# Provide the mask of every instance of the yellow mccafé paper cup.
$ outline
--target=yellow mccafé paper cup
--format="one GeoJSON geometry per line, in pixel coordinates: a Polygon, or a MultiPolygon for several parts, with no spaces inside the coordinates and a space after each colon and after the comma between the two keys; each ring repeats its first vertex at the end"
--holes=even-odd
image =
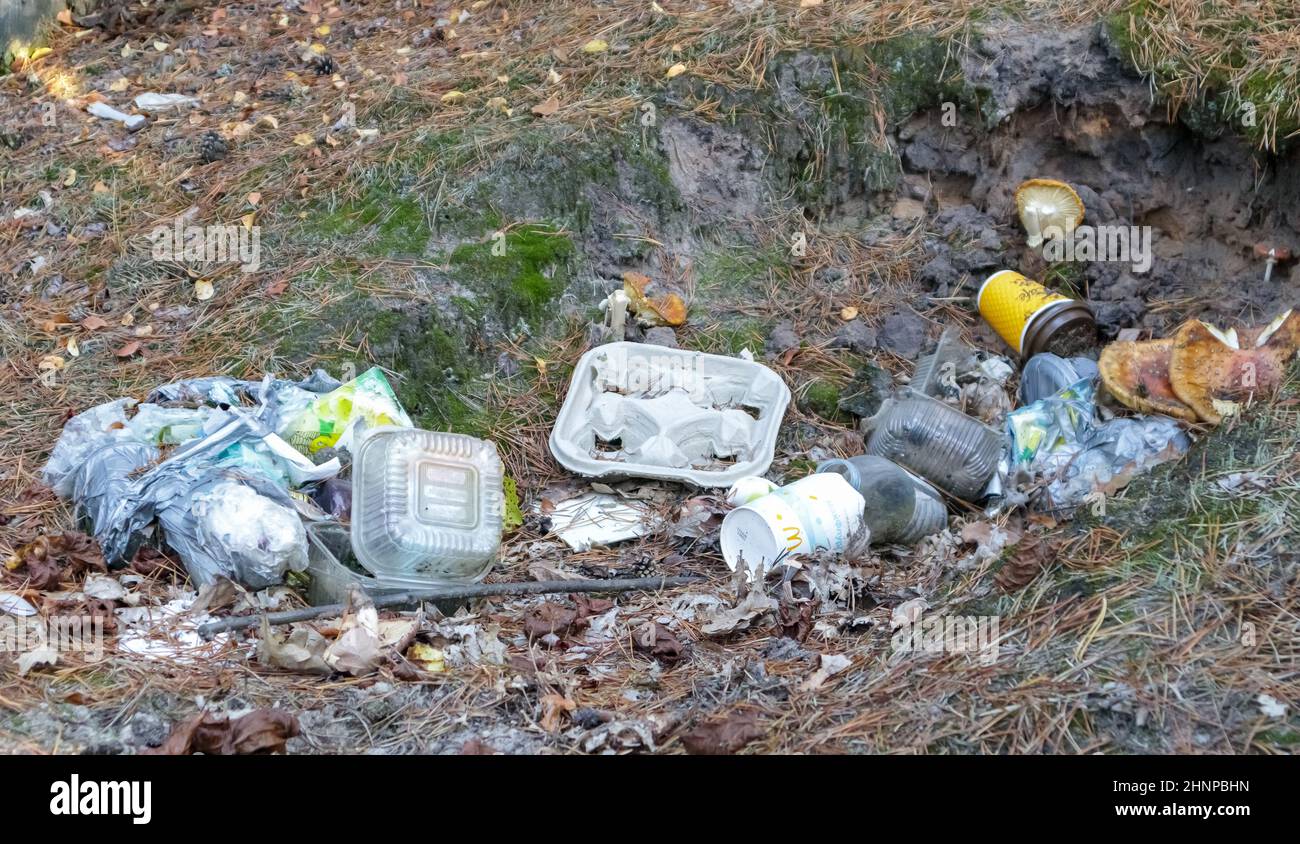
{"type": "Polygon", "coordinates": [[[978,310],[1004,341],[1018,353],[1023,353],[1025,330],[1038,315],[1062,302],[1070,302],[1069,298],[1051,291],[1039,283],[1011,270],[1004,270],[993,273],[981,286],[977,299],[978,310]]]}

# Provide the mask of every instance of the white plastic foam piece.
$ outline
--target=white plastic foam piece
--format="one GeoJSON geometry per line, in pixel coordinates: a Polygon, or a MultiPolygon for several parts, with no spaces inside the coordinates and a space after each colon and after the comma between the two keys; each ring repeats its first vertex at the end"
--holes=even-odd
{"type": "Polygon", "coordinates": [[[593,478],[638,477],[686,482],[705,487],[726,487],[743,477],[764,474],[772,460],[777,432],[791,396],[781,377],[763,365],[742,359],[629,342],[614,342],[592,349],[578,361],[569,392],[550,437],[550,449],[562,466],[576,473],[593,478]]]}

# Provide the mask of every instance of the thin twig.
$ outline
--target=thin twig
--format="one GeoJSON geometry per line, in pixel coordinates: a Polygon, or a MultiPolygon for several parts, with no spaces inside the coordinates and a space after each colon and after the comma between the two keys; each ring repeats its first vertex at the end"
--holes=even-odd
{"type": "MultiPolygon", "coordinates": [[[[703,582],[706,578],[695,576],[560,580],[480,584],[444,587],[428,590],[416,590],[376,597],[373,602],[378,609],[435,601],[495,596],[516,596],[552,593],[615,592],[639,590],[654,590],[703,582]]],[[[272,626],[310,620],[315,618],[342,614],[347,609],[345,604],[329,604],[297,610],[269,614],[265,617],[272,626]]],[[[254,615],[222,620],[199,626],[198,631],[204,639],[210,639],[216,634],[260,625],[261,616],[254,615]]]]}

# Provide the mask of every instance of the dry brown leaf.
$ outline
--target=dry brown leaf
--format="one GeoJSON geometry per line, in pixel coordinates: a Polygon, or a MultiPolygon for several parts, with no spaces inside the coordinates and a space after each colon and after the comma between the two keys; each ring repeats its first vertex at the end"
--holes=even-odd
{"type": "Polygon", "coordinates": [[[687,655],[685,645],[665,626],[657,622],[649,621],[636,632],[633,642],[635,649],[665,663],[671,664],[684,660],[687,655]]]}
{"type": "Polygon", "coordinates": [[[548,601],[531,609],[524,617],[524,630],[531,637],[539,638],[551,634],[560,636],[580,621],[578,611],[557,603],[548,601]]]}
{"type": "Polygon", "coordinates": [[[559,731],[565,714],[573,712],[576,708],[576,702],[561,695],[552,693],[544,696],[541,700],[542,715],[539,722],[541,727],[549,733],[554,733],[559,731]]]}
{"type": "Polygon", "coordinates": [[[531,112],[535,115],[541,117],[547,117],[556,113],[560,107],[560,103],[557,97],[553,95],[546,100],[532,107],[531,112]]]}
{"type": "Polygon", "coordinates": [[[764,736],[767,732],[760,724],[757,711],[751,710],[743,710],[710,720],[682,735],[682,742],[688,753],[695,755],[728,755],[736,753],[752,742],[764,736]]]}
{"type": "Polygon", "coordinates": [[[198,753],[209,755],[259,755],[284,752],[287,739],[300,735],[300,727],[294,714],[278,709],[261,709],[232,720],[223,715],[206,711],[196,715],[176,727],[159,748],[145,752],[150,755],[187,755],[198,753]]]}

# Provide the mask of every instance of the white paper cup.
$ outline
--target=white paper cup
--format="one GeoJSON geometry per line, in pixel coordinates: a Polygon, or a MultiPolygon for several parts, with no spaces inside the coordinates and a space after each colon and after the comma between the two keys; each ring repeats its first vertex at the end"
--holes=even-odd
{"type": "Polygon", "coordinates": [[[861,525],[865,504],[863,497],[840,475],[831,473],[813,474],[728,512],[721,527],[721,547],[725,562],[734,571],[741,563],[753,573],[761,568],[770,571],[782,555],[795,556],[817,549],[843,552],[849,539],[861,525]]]}

